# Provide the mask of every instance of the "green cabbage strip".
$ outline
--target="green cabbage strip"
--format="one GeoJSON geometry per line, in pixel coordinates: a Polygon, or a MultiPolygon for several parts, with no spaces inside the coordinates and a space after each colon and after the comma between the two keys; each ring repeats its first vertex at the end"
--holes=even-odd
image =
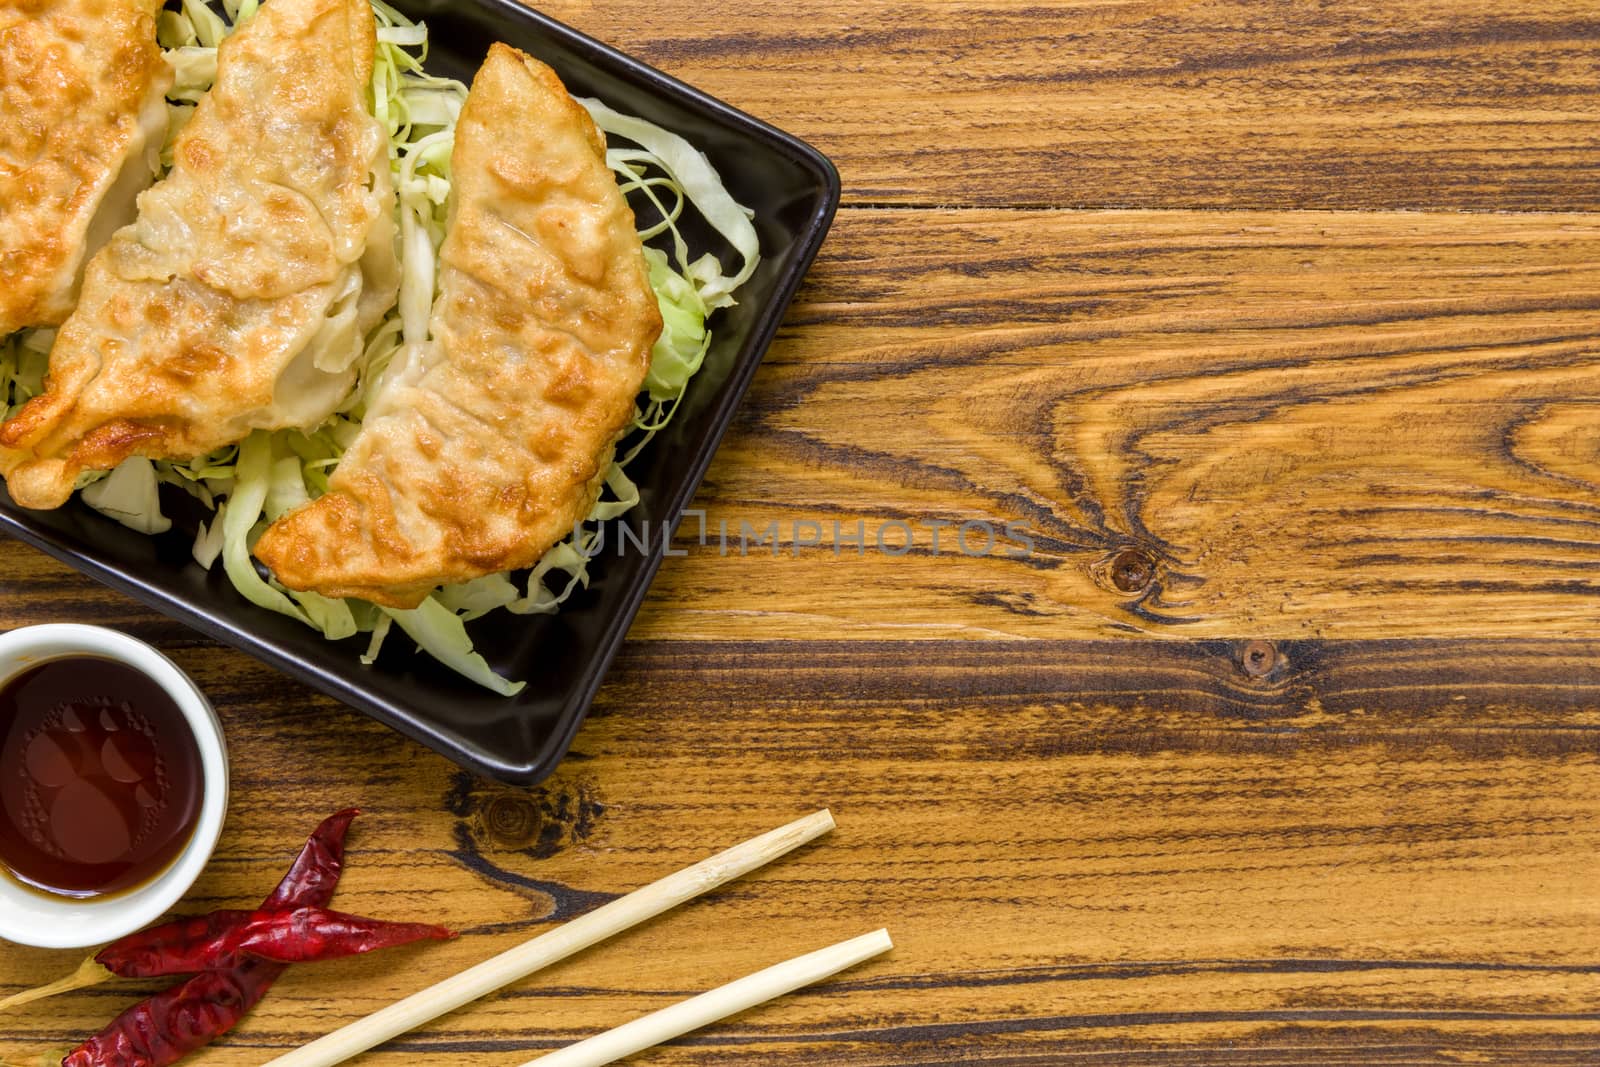
{"type": "MultiPolygon", "coordinates": [[[[178,486],[215,512],[197,531],[192,556],[208,570],[219,557],[232,584],[252,603],[298,620],[334,639],[371,634],[362,662],[371,665],[395,625],[440,663],[496,693],[512,696],[525,686],[497,676],[474,647],[465,623],[500,609],[522,615],[551,613],[589,581],[587,568],[602,542],[595,523],[618,517],[636,505],[640,494],[623,468],[667,422],[710,347],[707,316],[726,305],[759,264],[758,242],[749,211],[734,202],[709,162],[683,138],[593,100],[582,100],[599,128],[633,144],[609,149],[607,159],[625,195],[658,218],[640,231],[642,240],[667,242],[671,252],[646,247],[649,276],[663,319],[627,451],[615,456],[604,473],[603,491],[583,525],[549,551],[520,583],[508,572],[438,589],[416,609],[405,611],[291,591],[259,571],[250,554],[256,538],[272,519],[328,491],[328,477],[355,437],[376,383],[408,346],[424,345],[437,285],[437,257],[447,221],[454,128],[468,89],[458,81],[426,74],[427,31],[380,0],[371,0],[379,32],[372,87],[374,114],[387,131],[400,225],[401,292],[395,308],[366,339],[356,386],[333,419],[313,432],[255,432],[241,443],[189,461],[131,460],[83,489],[86,502],[136,530],[163,530],[157,483],[178,486]],[[692,254],[677,224],[691,205],[742,259],[740,271],[729,276],[714,253],[692,254]]],[[[181,0],[180,8],[159,15],[158,36],[175,76],[163,166],[170,168],[174,140],[215,78],[217,44],[258,9],[258,0],[222,0],[222,14],[198,0],[181,0]]],[[[0,383],[9,414],[41,390],[54,330],[33,330],[0,340],[0,383]]]]}
{"type": "Polygon", "coordinates": [[[149,535],[164,533],[171,528],[171,522],[161,512],[158,491],[157,476],[151,461],[143,457],[132,457],[119,465],[106,477],[97,480],[81,489],[81,495],[85,503],[131,529],[149,535]]]}
{"type": "Polygon", "coordinates": [[[287,595],[269,583],[258,574],[250,557],[251,533],[263,513],[271,486],[273,449],[270,435],[257,431],[245,439],[239,447],[234,488],[217,516],[223,527],[222,556],[226,573],[237,590],[258,606],[287,615],[309,625],[315,624],[287,595]]]}
{"type": "MultiPolygon", "coordinates": [[[[759,263],[759,240],[752,222],[752,213],[733,199],[710,162],[685,139],[647,121],[614,111],[596,99],[581,99],[598,127],[605,132],[629,139],[649,153],[651,162],[663,169],[704,218],[740,255],[744,265],[734,277],[725,276],[718,258],[709,252],[687,265],[687,275],[694,280],[701,299],[712,309],[733,304],[732,292],[749,279],[759,263]]],[[[686,259],[687,253],[678,237],[679,260],[686,259]]]]}
{"type": "Polygon", "coordinates": [[[706,327],[707,308],[694,286],[670,267],[666,254],[654,248],[646,247],[645,252],[651,282],[663,320],[663,329],[654,347],[645,386],[652,400],[662,402],[674,401],[682,395],[690,378],[698,371],[709,348],[710,335],[706,327]]]}
{"type": "Polygon", "coordinates": [[[43,381],[48,365],[48,358],[55,336],[55,329],[43,328],[22,331],[4,339],[0,346],[0,373],[3,377],[6,405],[5,415],[9,418],[25,402],[43,391],[43,381]]]}
{"type": "Polygon", "coordinates": [[[410,610],[383,609],[419,646],[446,666],[467,678],[503,696],[515,695],[525,687],[525,681],[510,682],[496,674],[482,657],[473,651],[473,643],[467,632],[462,618],[430,596],[418,608],[410,610]]]}

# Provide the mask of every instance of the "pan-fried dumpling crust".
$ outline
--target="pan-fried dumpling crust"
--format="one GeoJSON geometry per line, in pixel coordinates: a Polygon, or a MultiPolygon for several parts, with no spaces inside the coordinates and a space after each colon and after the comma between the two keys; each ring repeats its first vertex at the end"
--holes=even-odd
{"type": "Polygon", "coordinates": [[[81,470],[110,469],[128,456],[191,457],[241,439],[253,429],[310,428],[325,420],[352,388],[364,334],[392,304],[398,281],[386,133],[369,111],[368,98],[377,40],[368,0],[270,0],[220,47],[216,82],[176,141],[171,174],[139,197],[139,214],[89,264],[78,309],[61,328],[52,351],[46,389],[0,429],[0,459],[12,497],[26,507],[55,507],[67,499],[81,470]]]}
{"type": "Polygon", "coordinates": [[[85,259],[133,215],[133,197],[153,180],[167,124],[164,96],[173,79],[156,41],[156,16],[162,0],[0,0],[0,283],[0,337],[27,326],[59,325],[73,309],[85,259]]]}
{"type": "Polygon", "coordinates": [[[453,215],[441,253],[440,295],[432,313],[432,341],[388,373],[358,435],[330,479],[331,492],[269,526],[255,552],[289,588],[362,598],[391,607],[415,607],[434,586],[531,565],[588,514],[616,439],[629,426],[661,322],[632,215],[605,161],[605,139],[549,68],[512,48],[496,44],[474,81],[457,127],[453,159],[453,215]]]}

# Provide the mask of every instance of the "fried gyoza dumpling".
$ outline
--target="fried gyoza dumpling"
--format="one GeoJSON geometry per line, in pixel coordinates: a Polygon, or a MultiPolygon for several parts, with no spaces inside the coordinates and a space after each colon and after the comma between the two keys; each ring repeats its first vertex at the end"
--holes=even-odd
{"type": "Polygon", "coordinates": [[[134,197],[154,179],[168,122],[164,96],[173,79],[156,41],[156,16],[162,0],[0,0],[0,337],[27,326],[59,325],[73,309],[85,260],[134,215],[134,197]]]}
{"type": "Polygon", "coordinates": [[[274,523],[257,544],[256,553],[289,588],[362,598],[392,607],[414,607],[432,587],[532,564],[588,514],[615,441],[630,423],[661,321],[631,212],[606,164],[604,137],[550,69],[513,48],[496,44],[475,79],[457,127],[452,162],[454,205],[441,256],[440,296],[431,314],[432,342],[386,373],[359,434],[330,479],[331,492],[274,523]]]}
{"type": "Polygon", "coordinates": [[[63,504],[83,470],[110,469],[130,456],[191,457],[241,439],[253,429],[310,428],[325,420],[352,388],[364,335],[393,302],[398,280],[386,133],[369,111],[369,83],[375,58],[375,25],[367,0],[270,0],[220,47],[216,82],[176,141],[174,167],[167,178],[139,196],[139,216],[90,261],[78,308],[62,327],[51,354],[46,389],[0,429],[0,459],[12,497],[25,507],[46,508],[63,504]]]}

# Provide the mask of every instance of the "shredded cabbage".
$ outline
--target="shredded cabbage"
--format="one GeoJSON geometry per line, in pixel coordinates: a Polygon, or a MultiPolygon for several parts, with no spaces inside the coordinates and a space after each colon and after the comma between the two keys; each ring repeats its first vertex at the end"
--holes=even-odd
{"type": "Polygon", "coordinates": [[[36,329],[22,331],[4,339],[0,344],[0,384],[5,389],[6,417],[10,417],[20,406],[43,390],[43,379],[48,367],[48,356],[55,339],[55,329],[36,329]]]}
{"type": "Polygon", "coordinates": [[[161,512],[156,473],[150,460],[143,457],[132,457],[119,465],[109,475],[82,488],[81,495],[85,503],[129,528],[148,535],[163,533],[171,528],[171,522],[161,512]]]}
{"type": "Polygon", "coordinates": [[[263,579],[256,570],[250,556],[250,534],[256,527],[264,508],[270,488],[272,461],[272,442],[269,435],[255,431],[239,447],[234,486],[225,503],[219,508],[217,520],[223,525],[223,543],[222,556],[226,573],[237,590],[249,600],[261,607],[288,615],[312,626],[312,620],[279,588],[263,579]]]}
{"type": "Polygon", "coordinates": [[[709,347],[710,335],[705,324],[708,311],[700,294],[689,281],[670,267],[665,253],[653,248],[645,248],[645,254],[663,322],[663,329],[653,349],[651,363],[645,386],[653,401],[666,402],[681,396],[690,377],[697,372],[709,347]]]}
{"type": "MultiPolygon", "coordinates": [[[[243,442],[188,461],[132,459],[81,489],[85,502],[135,529],[154,534],[171,526],[160,510],[159,484],[177,486],[214,512],[197,530],[192,557],[207,570],[220,558],[231,582],[251,603],[299,620],[335,640],[370,633],[362,663],[372,664],[396,625],[426,653],[470,680],[503,695],[514,695],[526,684],[499,677],[475,650],[465,623],[501,609],[517,614],[551,613],[589,581],[587,567],[603,537],[593,524],[616,518],[640,500],[624,467],[669,419],[711,345],[707,316],[734,303],[733,293],[756,271],[760,248],[749,211],[733,200],[708,160],[684,139],[643,120],[617,113],[597,100],[581,100],[601,130],[632,144],[609,148],[606,160],[641,217],[655,219],[640,230],[641,239],[665,242],[670,252],[648,246],[644,252],[663,321],[627,451],[614,456],[603,476],[603,491],[584,524],[521,578],[505,572],[438,589],[415,610],[401,611],[288,590],[255,564],[250,550],[268,522],[327,491],[329,476],[353,438],[385,375],[414,372],[437,290],[437,255],[446,232],[454,129],[468,90],[461,82],[426,73],[428,31],[381,0],[370,0],[379,28],[372,86],[374,113],[388,133],[391,171],[396,191],[401,284],[397,305],[367,337],[359,359],[357,384],[334,417],[313,432],[254,432],[243,442]],[[678,225],[687,205],[693,207],[740,257],[741,268],[730,276],[712,251],[694,258],[678,225]]],[[[162,167],[171,168],[174,140],[215,78],[219,43],[255,13],[259,0],[221,0],[221,13],[200,0],[181,0],[180,8],[160,12],[157,35],[175,75],[162,167]]],[[[0,340],[0,382],[8,416],[41,389],[55,331],[33,329],[0,340]]]]}
{"type": "MultiPolygon", "coordinates": [[[[733,246],[743,260],[742,269],[732,277],[725,275],[719,259],[709,252],[684,266],[706,306],[715,308],[733,305],[732,293],[752,276],[759,262],[759,240],[751,220],[754,213],[735,202],[709,161],[685,139],[645,120],[615,112],[597,99],[582,99],[599,129],[634,141],[643,151],[610,149],[607,155],[613,169],[626,174],[634,164],[659,167],[669,175],[677,193],[690,201],[709,224],[733,246]]],[[[672,227],[675,250],[681,263],[687,260],[688,249],[676,227],[672,227]]]]}
{"type": "Polygon", "coordinates": [[[418,647],[461,675],[504,696],[515,695],[525,687],[525,681],[511,682],[497,675],[482,657],[473,651],[473,643],[461,617],[431,596],[415,609],[407,610],[383,609],[385,614],[417,642],[418,647]]]}

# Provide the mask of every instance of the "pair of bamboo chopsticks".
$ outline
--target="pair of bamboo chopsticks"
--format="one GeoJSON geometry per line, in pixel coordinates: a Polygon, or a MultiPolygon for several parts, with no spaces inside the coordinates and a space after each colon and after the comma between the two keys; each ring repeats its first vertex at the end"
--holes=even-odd
{"type": "MultiPolygon", "coordinates": [[[[269,1062],[265,1067],[333,1067],[347,1059],[754,870],[834,829],[832,814],[825,809],[718,854],[642,888],[269,1062]]],[[[681,1035],[827,977],[892,948],[887,930],[880,930],[774,966],[526,1063],[523,1067],[596,1067],[681,1035]]]]}

